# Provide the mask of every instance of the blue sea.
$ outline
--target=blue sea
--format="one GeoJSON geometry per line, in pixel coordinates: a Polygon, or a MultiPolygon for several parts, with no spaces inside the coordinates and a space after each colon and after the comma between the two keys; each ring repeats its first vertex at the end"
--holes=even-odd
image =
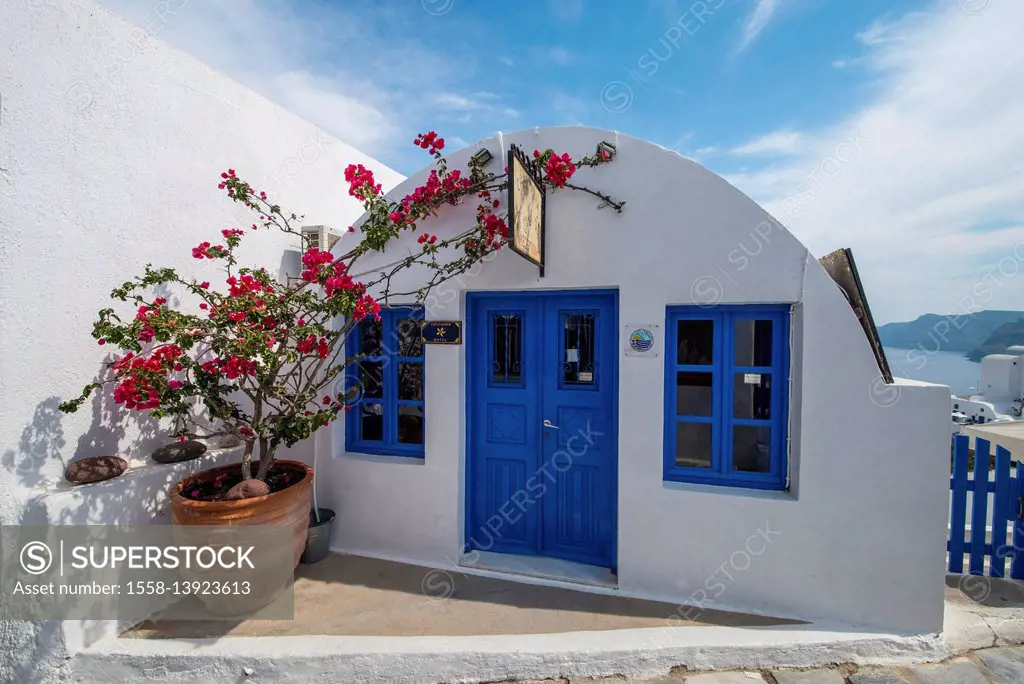
{"type": "Polygon", "coordinates": [[[979,382],[981,365],[967,359],[962,352],[909,350],[886,347],[885,353],[893,375],[921,381],[949,385],[953,394],[967,396],[977,392],[976,388],[979,382]]]}

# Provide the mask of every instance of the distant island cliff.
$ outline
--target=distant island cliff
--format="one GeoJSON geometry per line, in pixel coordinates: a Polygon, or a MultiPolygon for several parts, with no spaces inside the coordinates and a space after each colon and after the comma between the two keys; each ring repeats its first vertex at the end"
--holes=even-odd
{"type": "Polygon", "coordinates": [[[927,352],[941,351],[962,352],[973,361],[979,361],[987,354],[1000,353],[1013,345],[1024,345],[1024,311],[1007,311],[987,310],[969,314],[951,315],[925,314],[913,321],[892,323],[879,326],[878,330],[883,346],[907,349],[920,349],[927,352]]]}

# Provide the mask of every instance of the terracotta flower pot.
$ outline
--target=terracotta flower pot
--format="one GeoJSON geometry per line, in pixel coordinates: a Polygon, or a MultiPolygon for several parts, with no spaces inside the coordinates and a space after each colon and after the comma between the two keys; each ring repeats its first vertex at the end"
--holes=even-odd
{"type": "MultiPolygon", "coordinates": [[[[264,576],[254,583],[253,593],[247,596],[217,595],[199,595],[209,611],[219,615],[235,615],[256,610],[276,599],[291,579],[293,570],[298,564],[306,543],[313,482],[313,471],[311,467],[298,461],[277,460],[275,466],[294,472],[297,482],[285,489],[261,496],[232,501],[199,501],[187,498],[181,493],[195,488],[197,484],[213,481],[221,474],[235,471],[241,466],[237,463],[196,473],[179,482],[171,492],[171,507],[173,523],[187,533],[187,526],[267,526],[279,530],[282,526],[290,529],[293,536],[292,556],[287,568],[278,567],[266,569],[272,576],[264,576]]],[[[221,571],[222,577],[213,572],[204,572],[201,576],[187,576],[186,579],[233,581],[238,580],[238,573],[221,571]]],[[[224,536],[225,543],[237,543],[238,539],[233,534],[230,539],[224,536]]],[[[260,574],[261,569],[258,563],[255,573],[260,574]]],[[[244,536],[245,530],[238,530],[238,534],[244,536]]],[[[254,461],[253,472],[259,467],[254,461]]],[[[193,530],[201,534],[202,530],[193,530]]]]}

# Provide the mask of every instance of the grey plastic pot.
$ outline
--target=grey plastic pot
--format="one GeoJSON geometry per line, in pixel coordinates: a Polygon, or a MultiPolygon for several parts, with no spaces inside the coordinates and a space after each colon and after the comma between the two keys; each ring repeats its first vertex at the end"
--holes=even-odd
{"type": "Polygon", "coordinates": [[[312,564],[323,560],[329,553],[329,546],[332,523],[336,514],[332,509],[319,508],[315,510],[319,515],[319,523],[315,512],[310,510],[309,525],[305,548],[299,561],[304,564],[312,564]]]}

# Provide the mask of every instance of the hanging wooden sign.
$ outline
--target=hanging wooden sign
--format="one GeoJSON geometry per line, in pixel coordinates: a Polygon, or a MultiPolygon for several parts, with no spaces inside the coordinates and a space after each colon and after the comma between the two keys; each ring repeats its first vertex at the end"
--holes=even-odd
{"type": "Polygon", "coordinates": [[[545,206],[545,189],[541,178],[526,155],[519,147],[512,145],[508,152],[508,196],[507,200],[509,225],[509,245],[513,251],[539,267],[540,277],[544,276],[545,206]]]}
{"type": "Polygon", "coordinates": [[[462,321],[424,321],[421,325],[421,339],[424,344],[439,344],[458,345],[462,343],[462,321]]]}
{"type": "Polygon", "coordinates": [[[873,351],[883,380],[888,384],[893,384],[893,377],[869,307],[866,295],[851,250],[847,247],[827,254],[819,259],[821,265],[840,288],[859,321],[873,351]]]}

